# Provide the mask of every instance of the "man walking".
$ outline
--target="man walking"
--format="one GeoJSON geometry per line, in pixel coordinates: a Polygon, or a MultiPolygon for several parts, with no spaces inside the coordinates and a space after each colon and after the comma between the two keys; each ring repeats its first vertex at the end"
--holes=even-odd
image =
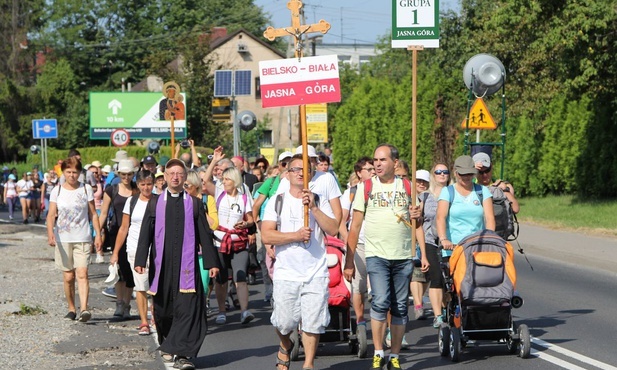
{"type": "Polygon", "coordinates": [[[180,159],[172,159],[167,162],[164,175],[168,185],[165,192],[149,201],[143,218],[135,260],[135,271],[143,274],[149,257],[150,263],[150,289],[148,293],[153,297],[154,315],[161,354],[164,361],[171,362],[175,355],[174,368],[187,370],[194,369],[194,365],[187,359],[197,355],[205,337],[207,327],[206,314],[205,293],[199,273],[198,252],[201,246],[204,268],[208,270],[212,279],[217,275],[220,267],[217,252],[213,242],[203,203],[182,190],[188,174],[185,165],[180,159]]]}
{"type": "MultiPolygon", "coordinates": [[[[357,194],[353,202],[353,218],[347,241],[348,247],[344,271],[347,280],[351,281],[354,275],[354,258],[360,231],[364,222],[366,268],[370,281],[373,297],[370,311],[372,335],[375,351],[371,369],[381,369],[386,364],[383,347],[383,338],[387,323],[387,312],[391,311],[391,352],[387,366],[388,370],[401,368],[399,364],[399,355],[406,324],[408,320],[407,306],[410,278],[412,271],[411,248],[411,233],[408,227],[410,216],[416,218],[420,216],[419,207],[411,209],[410,184],[403,179],[395,176],[395,168],[399,160],[399,154],[397,148],[389,144],[381,144],[375,149],[373,161],[376,176],[358,185],[357,194]],[[365,194],[365,186],[371,186],[367,200],[365,194]]],[[[421,226],[417,230],[418,241],[424,256],[424,240],[421,226]]]]}
{"type": "Polygon", "coordinates": [[[273,312],[271,321],[280,339],[280,347],[277,356],[277,369],[288,370],[290,365],[290,352],[294,344],[290,339],[291,332],[298,327],[298,322],[302,321],[302,342],[305,353],[304,369],[312,369],[320,335],[324,333],[330,319],[328,308],[328,284],[329,280],[324,232],[330,235],[337,234],[338,223],[326,197],[317,197],[307,189],[303,189],[303,161],[301,155],[295,155],[288,166],[290,187],[286,192],[278,195],[267,204],[262,223],[262,241],[269,246],[268,254],[274,254],[273,245],[276,245],[276,264],[273,277],[273,312]],[[304,205],[309,205],[309,227],[304,227],[304,205]]]}

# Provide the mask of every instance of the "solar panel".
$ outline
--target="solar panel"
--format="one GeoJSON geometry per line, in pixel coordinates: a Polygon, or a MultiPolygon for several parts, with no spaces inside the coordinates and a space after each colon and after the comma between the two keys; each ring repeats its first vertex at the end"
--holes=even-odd
{"type": "Polygon", "coordinates": [[[232,96],[232,70],[219,70],[215,71],[214,82],[214,97],[227,97],[232,96]]]}
{"type": "Polygon", "coordinates": [[[251,70],[237,70],[234,77],[235,77],[234,81],[235,87],[235,95],[238,96],[247,95],[251,95],[251,70]]]}

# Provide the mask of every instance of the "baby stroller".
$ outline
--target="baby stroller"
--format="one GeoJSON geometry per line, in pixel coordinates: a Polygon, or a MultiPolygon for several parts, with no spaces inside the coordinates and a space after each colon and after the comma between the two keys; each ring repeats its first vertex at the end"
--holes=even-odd
{"type": "Polygon", "coordinates": [[[439,327],[438,344],[439,351],[442,356],[449,356],[454,363],[459,360],[461,352],[469,340],[505,342],[510,353],[516,353],[522,358],[527,358],[530,353],[530,337],[529,328],[524,324],[517,325],[513,320],[511,310],[522,306],[523,300],[516,292],[516,273],[512,246],[491,230],[482,230],[463,239],[455,249],[449,260],[449,267],[443,263],[442,267],[446,283],[446,294],[449,298],[443,324],[439,327]]]}
{"type": "MultiPolygon", "coordinates": [[[[326,236],[326,248],[330,281],[329,286],[328,308],[331,317],[330,322],[324,333],[320,337],[320,343],[333,342],[348,342],[352,354],[356,354],[362,358],[366,356],[367,348],[367,341],[366,326],[362,325],[356,333],[356,322],[351,317],[351,296],[350,287],[343,276],[343,269],[345,245],[340,239],[334,237],[326,236]]],[[[300,328],[292,333],[291,340],[295,343],[290,356],[293,361],[298,359],[300,344],[301,346],[301,323],[300,328]]]]}

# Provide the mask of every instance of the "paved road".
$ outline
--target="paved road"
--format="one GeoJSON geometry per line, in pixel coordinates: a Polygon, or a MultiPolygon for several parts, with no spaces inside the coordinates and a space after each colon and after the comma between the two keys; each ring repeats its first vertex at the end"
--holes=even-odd
{"type": "MultiPolygon", "coordinates": [[[[534,340],[532,358],[523,360],[508,354],[504,345],[485,345],[468,348],[462,356],[462,363],[477,369],[517,369],[522,366],[532,369],[616,369],[617,357],[612,345],[616,326],[614,318],[614,291],[616,274],[614,264],[617,260],[617,240],[546,229],[526,224],[521,227],[520,243],[533,266],[533,272],[523,257],[517,253],[517,268],[519,279],[519,290],[525,299],[525,305],[514,313],[516,322],[529,324],[534,340]]],[[[209,333],[195,362],[198,368],[229,369],[273,369],[277,346],[276,336],[269,322],[270,308],[263,300],[263,284],[250,287],[252,309],[257,319],[247,326],[239,325],[239,312],[230,312],[226,326],[214,325],[214,314],[209,319],[209,333]]],[[[437,334],[427,321],[411,321],[407,329],[407,337],[412,347],[402,354],[403,367],[416,369],[461,366],[439,356],[436,348],[437,334]]],[[[321,369],[362,369],[369,367],[369,361],[349,354],[349,347],[344,343],[323,343],[320,347],[316,364],[321,369]]],[[[79,347],[83,350],[107,347],[112,338],[102,335],[93,337],[88,343],[67,342],[58,346],[57,350],[79,347]]],[[[91,272],[93,280],[104,280],[105,275],[98,271],[100,265],[91,272]]],[[[107,305],[111,302],[94,290],[93,299],[107,305]]],[[[0,220],[7,220],[6,212],[0,211],[0,220]]],[[[293,362],[292,369],[301,368],[301,362],[293,362]]],[[[369,355],[373,348],[369,341],[369,355]]],[[[31,229],[43,230],[33,225],[31,229]]],[[[146,368],[154,368],[154,363],[146,368]]]]}

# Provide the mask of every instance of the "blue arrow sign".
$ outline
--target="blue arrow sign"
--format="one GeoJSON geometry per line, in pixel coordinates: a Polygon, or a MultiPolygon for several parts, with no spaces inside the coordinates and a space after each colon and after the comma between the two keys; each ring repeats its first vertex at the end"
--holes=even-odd
{"type": "Polygon", "coordinates": [[[54,139],[58,138],[57,119],[37,119],[32,121],[33,133],[33,139],[54,139]]]}

